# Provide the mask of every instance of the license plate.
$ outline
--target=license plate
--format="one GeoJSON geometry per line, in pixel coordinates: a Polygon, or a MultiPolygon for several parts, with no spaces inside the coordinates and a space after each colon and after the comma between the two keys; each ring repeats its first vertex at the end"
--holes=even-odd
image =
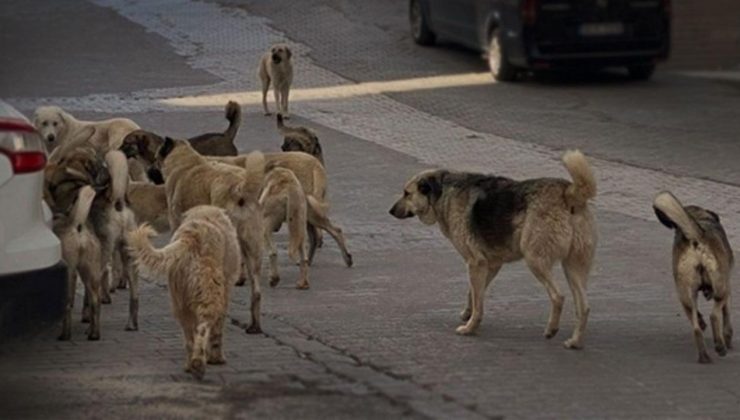
{"type": "Polygon", "coordinates": [[[613,23],[590,23],[582,24],[579,29],[580,36],[605,36],[620,35],[624,33],[624,27],[623,23],[619,22],[613,23]]]}

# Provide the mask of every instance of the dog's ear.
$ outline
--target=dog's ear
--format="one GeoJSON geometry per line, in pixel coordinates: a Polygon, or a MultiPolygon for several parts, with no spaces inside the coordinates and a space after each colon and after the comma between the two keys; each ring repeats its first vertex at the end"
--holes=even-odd
{"type": "Polygon", "coordinates": [[[290,60],[292,56],[292,52],[290,48],[286,46],[285,49],[288,61],[289,60],[290,60]]]}
{"type": "Polygon", "coordinates": [[[154,167],[150,167],[147,171],[147,177],[156,185],[161,185],[165,183],[162,172],[157,168],[154,167]]]}
{"type": "Polygon", "coordinates": [[[158,154],[161,159],[165,159],[171,152],[174,148],[175,144],[173,139],[169,137],[166,137],[164,142],[160,148],[158,152],[158,154]]]}
{"type": "Polygon", "coordinates": [[[426,176],[418,181],[417,187],[420,193],[428,197],[433,201],[437,199],[441,196],[442,190],[442,182],[444,173],[438,172],[426,176]]]}
{"type": "Polygon", "coordinates": [[[717,213],[713,212],[714,211],[707,210],[707,211],[712,218],[718,223],[720,223],[720,218],[717,213]]]}

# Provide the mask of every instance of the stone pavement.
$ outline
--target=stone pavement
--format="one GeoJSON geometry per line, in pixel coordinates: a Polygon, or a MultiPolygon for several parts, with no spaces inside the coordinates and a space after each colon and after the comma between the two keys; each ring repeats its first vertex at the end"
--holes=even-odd
{"type": "MultiPolygon", "coordinates": [[[[648,203],[659,188],[672,188],[688,201],[714,203],[736,244],[740,218],[736,185],[664,171],[659,166],[631,166],[607,155],[593,159],[601,192],[596,204],[601,239],[588,293],[592,309],[583,352],[565,351],[560,344],[574,325],[568,298],[560,335],[550,341],[541,338],[549,305],[545,292],[520,263],[504,267],[486,300],[487,313],[477,337],[459,337],[454,334],[466,292],[466,272],[457,254],[436,230],[414,221],[397,221],[386,214],[407,176],[430,165],[490,171],[517,177],[565,175],[559,160],[560,150],[469,127],[445,113],[416,105],[382,89],[403,89],[405,85],[359,84],[313,55],[319,53],[302,42],[316,33],[289,36],[296,49],[297,87],[291,123],[310,125],[318,130],[326,156],[332,217],[344,228],[356,266],[347,270],[329,237],[310,272],[312,288],[304,292],[292,288],[297,271],[281,252],[282,285],[264,291],[264,335],[248,336],[240,330],[247,318],[248,289],[234,288],[226,341],[228,365],[209,367],[204,383],[196,383],[181,371],[184,356],[179,329],[170,314],[167,290],[153,282],[142,286],[140,332],[124,332],[126,299],[116,293],[113,305],[104,307],[101,342],[85,342],[82,324],[75,324],[72,343],[55,342],[56,330],[0,347],[0,418],[144,417],[149,418],[401,418],[734,418],[740,405],[740,359],[735,351],[709,367],[696,364],[689,328],[675,299],[670,272],[671,234],[654,220],[648,203]]],[[[238,144],[241,150],[277,150],[279,142],[271,120],[261,116],[254,97],[256,57],[271,43],[285,38],[292,26],[269,21],[253,10],[176,0],[162,2],[94,0],[101,8],[78,2],[92,16],[107,15],[114,31],[136,31],[143,44],[119,45],[121,56],[135,55],[139,48],[174,52],[186,58],[149,57],[146,65],[155,68],[164,61],[196,83],[185,85],[131,72],[111,86],[104,77],[89,80],[94,87],[76,94],[70,86],[60,95],[20,84],[11,102],[28,113],[38,103],[57,102],[88,119],[124,114],[153,131],[179,136],[211,131],[224,125],[221,108],[227,99],[238,98],[246,107],[238,144]]],[[[455,64],[455,51],[443,68],[460,76],[455,82],[478,83],[476,70],[455,64]]],[[[320,17],[333,10],[330,2],[309,9],[320,17]]],[[[674,152],[684,160],[692,151],[678,144],[674,152]]],[[[696,165],[709,168],[716,163],[697,155],[696,165]]],[[[435,75],[407,70],[410,79],[435,75]]],[[[386,3],[367,2],[367,10],[386,3]]],[[[99,43],[114,43],[101,33],[99,43]]],[[[470,93],[484,85],[460,88],[470,93]]],[[[434,97],[439,91],[415,92],[434,97]]],[[[429,52],[442,61],[442,51],[429,52]]],[[[387,24],[399,24],[397,14],[387,24]]]]}

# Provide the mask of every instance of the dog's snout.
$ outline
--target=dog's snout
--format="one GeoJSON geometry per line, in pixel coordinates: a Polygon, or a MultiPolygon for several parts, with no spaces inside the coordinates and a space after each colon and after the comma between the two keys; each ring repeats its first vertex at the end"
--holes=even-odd
{"type": "Polygon", "coordinates": [[[273,53],[272,56],[272,61],[275,63],[280,63],[281,59],[280,55],[276,53],[273,53]]]}
{"type": "Polygon", "coordinates": [[[54,134],[51,134],[47,135],[47,141],[50,142],[54,142],[55,140],[55,136],[54,134]]]}

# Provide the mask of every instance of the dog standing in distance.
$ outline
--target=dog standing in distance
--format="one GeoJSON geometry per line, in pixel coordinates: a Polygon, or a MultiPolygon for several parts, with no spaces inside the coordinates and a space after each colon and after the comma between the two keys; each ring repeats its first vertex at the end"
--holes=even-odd
{"type": "Polygon", "coordinates": [[[523,258],[534,275],[546,287],[552,306],[544,336],[550,339],[557,333],[564,300],[552,276],[552,265],[560,261],[574,297],[577,321],[572,337],[564,342],[566,348],[581,349],[589,311],[586,293],[586,286],[596,244],[596,227],[587,202],[596,195],[596,183],[590,167],[583,154],[577,151],[569,151],[563,157],[564,164],[571,176],[572,183],[562,179],[546,178],[517,181],[504,177],[439,170],[426,170],[412,177],[405,185],[403,195],[389,211],[393,216],[400,219],[416,216],[427,225],[438,223],[441,231],[451,242],[467,263],[470,282],[467,306],[460,315],[465,323],[457,328],[457,334],[467,335],[475,333],[482,319],[485,290],[503,265],[523,258]]]}
{"type": "Polygon", "coordinates": [[[224,210],[211,206],[196,206],[185,213],[182,224],[175,232],[169,244],[161,249],[154,249],[148,237],[156,236],[155,230],[145,224],[127,235],[138,265],[147,269],[154,274],[167,276],[173,311],[182,328],[186,344],[187,357],[185,370],[199,380],[204,376],[206,364],[225,364],[223,352],[223,333],[230,287],[238,277],[241,264],[239,246],[234,227],[224,210]]]}
{"type": "Polygon", "coordinates": [[[290,48],[284,44],[276,44],[268,51],[261,58],[258,69],[258,76],[262,84],[262,100],[264,112],[266,116],[271,114],[267,105],[267,93],[272,83],[277,112],[289,119],[288,104],[289,93],[293,79],[292,52],[290,48]]]}
{"type": "Polygon", "coordinates": [[[91,186],[84,186],[78,190],[78,194],[72,208],[67,212],[54,214],[53,225],[53,231],[59,238],[62,245],[62,257],[68,267],[67,276],[67,294],[65,312],[60,340],[69,340],[71,336],[72,311],[74,304],[76,286],[78,273],[85,288],[85,297],[88,301],[90,324],[88,332],[88,340],[100,340],[100,291],[103,273],[103,266],[101,245],[94,233],[88,217],[95,193],[91,186]]]}
{"type": "Polygon", "coordinates": [[[277,113],[277,129],[284,137],[283,143],[281,147],[282,151],[287,152],[303,152],[311,155],[316,158],[325,166],[322,149],[318,137],[314,131],[305,127],[289,127],[285,125],[282,114],[277,113]]]}
{"type": "Polygon", "coordinates": [[[698,308],[697,296],[700,291],[707,300],[714,300],[714,306],[710,318],[716,352],[721,356],[725,356],[728,348],[730,348],[733,332],[730,315],[730,274],[734,264],[734,256],[717,213],[695,206],[683,206],[670,192],[662,192],[656,196],[653,205],[656,215],[660,222],[667,227],[675,230],[673,250],[673,273],[679,300],[693,328],[699,363],[712,363],[705,346],[703,331],[707,326],[698,308]]]}

